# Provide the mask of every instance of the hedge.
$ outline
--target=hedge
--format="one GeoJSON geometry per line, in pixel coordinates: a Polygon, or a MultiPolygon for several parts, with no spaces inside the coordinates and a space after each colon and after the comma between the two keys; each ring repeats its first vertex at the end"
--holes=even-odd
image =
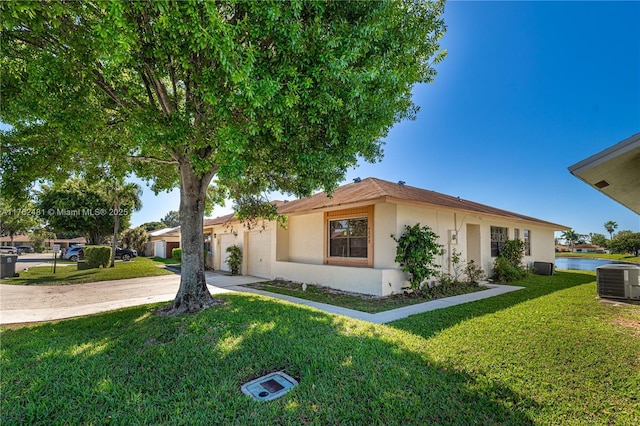
{"type": "Polygon", "coordinates": [[[112,250],[111,247],[103,246],[87,246],[83,249],[85,260],[90,267],[97,267],[101,266],[105,268],[109,265],[111,258],[111,254],[112,250]]]}
{"type": "Polygon", "coordinates": [[[172,258],[177,261],[181,261],[182,251],[182,249],[180,248],[173,248],[172,251],[172,258]]]}

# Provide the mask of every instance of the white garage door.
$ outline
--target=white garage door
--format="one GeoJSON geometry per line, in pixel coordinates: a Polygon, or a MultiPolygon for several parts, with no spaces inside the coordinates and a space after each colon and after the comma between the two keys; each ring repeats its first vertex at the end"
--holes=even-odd
{"type": "Polygon", "coordinates": [[[223,234],[220,238],[220,255],[221,259],[220,268],[221,271],[230,271],[230,269],[226,262],[229,255],[226,251],[227,248],[232,246],[236,244],[236,237],[232,234],[223,234]]]}
{"type": "Polygon", "coordinates": [[[271,234],[268,232],[264,232],[255,231],[248,234],[247,247],[247,269],[248,275],[264,278],[271,278],[271,234]]]}
{"type": "Polygon", "coordinates": [[[165,248],[165,241],[157,241],[155,242],[154,243],[154,255],[155,257],[166,258],[165,253],[166,255],[165,248]]]}

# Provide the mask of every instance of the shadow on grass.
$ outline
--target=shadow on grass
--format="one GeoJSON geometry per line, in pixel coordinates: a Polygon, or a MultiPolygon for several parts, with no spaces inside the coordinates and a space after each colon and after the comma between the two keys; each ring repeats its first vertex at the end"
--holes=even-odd
{"type": "Polygon", "coordinates": [[[478,301],[464,304],[411,316],[407,318],[395,321],[387,324],[398,328],[416,333],[421,336],[427,338],[445,329],[472,318],[494,313],[527,301],[551,294],[555,292],[595,281],[595,274],[588,272],[558,272],[552,276],[545,276],[535,275],[511,284],[525,287],[524,289],[478,301]]]}
{"type": "Polygon", "coordinates": [[[536,408],[535,402],[495,382],[482,381],[445,363],[435,361],[424,349],[425,340],[399,330],[329,315],[299,306],[254,295],[224,295],[227,304],[192,315],[166,318],[152,315],[155,305],[2,332],[2,362],[0,368],[2,389],[2,422],[6,424],[75,423],[194,424],[431,424],[534,424],[527,414],[536,408]],[[300,385],[280,399],[265,403],[256,402],[239,392],[243,383],[269,372],[282,369],[299,380],[300,385]]]}

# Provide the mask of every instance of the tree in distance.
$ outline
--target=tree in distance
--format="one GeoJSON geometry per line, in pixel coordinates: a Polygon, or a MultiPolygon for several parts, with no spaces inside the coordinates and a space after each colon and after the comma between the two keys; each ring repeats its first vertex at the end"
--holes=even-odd
{"type": "Polygon", "coordinates": [[[2,134],[6,146],[1,155],[4,189],[17,195],[36,179],[59,179],[70,172],[91,173],[107,164],[113,175],[134,173],[158,191],[179,187],[182,260],[181,285],[168,314],[196,311],[216,303],[206,288],[202,246],[204,209],[209,199],[235,199],[239,217],[272,216],[274,207],[255,210],[253,200],[272,190],[303,197],[320,188],[331,192],[360,158],[372,162],[381,160],[383,139],[395,122],[416,117],[417,109],[411,99],[413,85],[434,80],[434,64],[445,56],[438,43],[444,32],[443,1],[397,1],[185,2],[0,2],[3,48],[0,60],[0,86],[3,96],[0,120],[13,127],[2,134]]]}

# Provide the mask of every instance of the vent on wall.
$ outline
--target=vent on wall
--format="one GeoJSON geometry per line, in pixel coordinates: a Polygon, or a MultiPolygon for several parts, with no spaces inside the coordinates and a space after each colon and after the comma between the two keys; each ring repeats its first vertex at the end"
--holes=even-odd
{"type": "Polygon", "coordinates": [[[610,185],[606,180],[602,180],[594,184],[597,188],[601,189],[606,187],[610,185]]]}

